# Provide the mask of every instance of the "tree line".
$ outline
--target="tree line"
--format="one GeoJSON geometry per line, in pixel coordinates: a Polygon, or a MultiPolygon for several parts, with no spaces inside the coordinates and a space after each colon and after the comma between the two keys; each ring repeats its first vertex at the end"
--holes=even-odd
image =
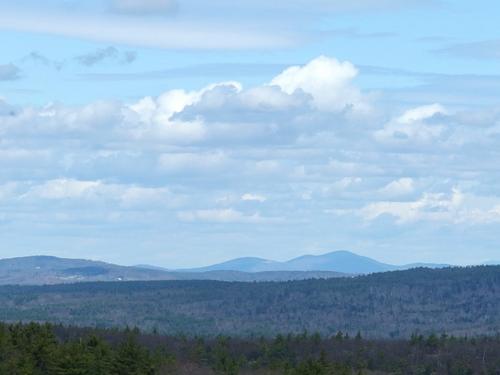
{"type": "Polygon", "coordinates": [[[166,336],[155,333],[142,333],[137,328],[124,330],[69,327],[58,325],[32,323],[26,324],[10,324],[0,323],[0,374],[17,375],[147,375],[180,374],[280,374],[289,375],[432,374],[466,375],[471,374],[500,374],[500,336],[470,337],[458,337],[441,334],[420,335],[416,334],[405,340],[380,339],[376,340],[363,338],[361,334],[351,335],[342,331],[330,336],[322,336],[318,333],[311,334],[307,332],[270,337],[235,338],[226,336],[210,337],[166,336]]]}

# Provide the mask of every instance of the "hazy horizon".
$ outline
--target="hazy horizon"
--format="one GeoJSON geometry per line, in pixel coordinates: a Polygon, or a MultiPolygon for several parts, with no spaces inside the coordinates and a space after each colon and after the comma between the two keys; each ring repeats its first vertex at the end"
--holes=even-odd
{"type": "Polygon", "coordinates": [[[500,5],[489,1],[401,0],[374,1],[296,0],[275,4],[263,1],[131,0],[53,0],[44,2],[24,0],[13,3],[0,1],[0,39],[3,47],[0,66],[0,258],[43,254],[61,257],[92,259],[119,264],[149,264],[172,268],[196,267],[245,256],[279,260],[343,249],[387,263],[406,264],[415,262],[473,264],[500,259],[498,230],[500,225],[500,42],[496,20],[500,5]]]}

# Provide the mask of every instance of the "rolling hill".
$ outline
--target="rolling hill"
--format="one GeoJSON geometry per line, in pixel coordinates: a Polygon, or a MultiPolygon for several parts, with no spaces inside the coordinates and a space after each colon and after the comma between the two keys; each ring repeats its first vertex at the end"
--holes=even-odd
{"type": "Polygon", "coordinates": [[[120,266],[103,262],[79,259],[70,259],[47,256],[32,256],[28,257],[20,257],[0,260],[0,284],[33,284],[31,285],[64,283],[84,281],[114,281],[137,280],[156,280],[175,279],[163,271],[120,266]]]}

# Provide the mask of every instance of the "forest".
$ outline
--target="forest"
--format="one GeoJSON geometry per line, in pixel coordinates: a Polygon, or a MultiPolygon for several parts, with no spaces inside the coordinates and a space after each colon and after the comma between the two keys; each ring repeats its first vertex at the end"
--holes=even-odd
{"type": "Polygon", "coordinates": [[[242,374],[331,375],[390,374],[449,374],[453,375],[480,374],[498,374],[500,370],[500,336],[471,338],[432,334],[428,336],[412,335],[408,340],[366,339],[359,334],[353,337],[341,332],[328,336],[304,332],[297,335],[278,335],[272,338],[259,337],[242,339],[223,336],[209,338],[160,335],[156,333],[144,334],[136,328],[123,330],[68,327],[46,324],[31,323],[27,324],[0,324],[0,374],[19,375],[108,375],[223,374],[231,375],[242,374]]]}
{"type": "Polygon", "coordinates": [[[252,283],[205,281],[98,282],[43,286],[0,286],[0,320],[11,323],[34,321],[85,327],[138,327],[145,332],[157,332],[161,334],[213,337],[219,335],[246,337],[298,334],[307,331],[329,336],[341,331],[353,336],[360,332],[366,338],[408,338],[415,333],[427,335],[434,333],[459,336],[496,335],[500,327],[500,266],[481,266],[476,267],[437,269],[419,269],[381,273],[349,278],[320,279],[284,282],[256,282],[252,283]]]}

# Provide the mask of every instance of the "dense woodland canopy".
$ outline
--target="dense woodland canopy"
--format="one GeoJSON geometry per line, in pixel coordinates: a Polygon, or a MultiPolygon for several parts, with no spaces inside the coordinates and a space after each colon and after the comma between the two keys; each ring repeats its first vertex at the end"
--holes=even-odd
{"type": "Polygon", "coordinates": [[[0,374],[19,375],[120,375],[205,374],[268,374],[303,375],[436,374],[464,375],[473,374],[498,374],[500,370],[500,337],[461,338],[432,335],[428,336],[414,335],[408,340],[367,340],[358,335],[351,337],[341,332],[329,337],[323,337],[318,334],[280,335],[273,338],[262,338],[245,339],[220,336],[215,338],[188,338],[184,336],[163,336],[156,334],[141,334],[137,329],[120,331],[44,325],[32,323],[26,325],[16,324],[12,325],[0,324],[0,374]]]}
{"type": "Polygon", "coordinates": [[[340,330],[354,336],[359,330],[364,337],[379,338],[384,337],[407,338],[416,332],[428,335],[433,332],[457,335],[495,335],[500,329],[500,267],[494,266],[454,268],[437,270],[421,269],[374,274],[360,277],[286,282],[247,283],[204,281],[186,281],[87,283],[38,287],[12,286],[0,287],[0,320],[13,322],[22,321],[46,321],[70,325],[100,327],[115,327],[136,326],[145,331],[166,334],[178,334],[212,336],[221,334],[233,336],[271,336],[290,333],[299,334],[305,330],[330,336],[340,330]]]}

